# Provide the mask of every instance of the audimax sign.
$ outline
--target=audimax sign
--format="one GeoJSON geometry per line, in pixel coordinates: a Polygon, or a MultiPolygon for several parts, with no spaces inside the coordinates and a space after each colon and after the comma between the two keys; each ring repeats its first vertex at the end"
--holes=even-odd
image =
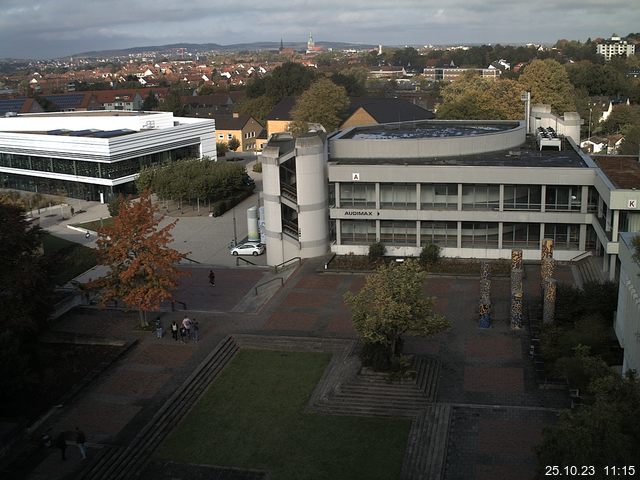
{"type": "MultiPolygon", "coordinates": [[[[361,216],[365,217],[370,216],[374,216],[374,212],[372,211],[345,211],[344,214],[346,216],[361,216]]],[[[375,212],[379,217],[380,213],[379,212],[375,212]]]]}

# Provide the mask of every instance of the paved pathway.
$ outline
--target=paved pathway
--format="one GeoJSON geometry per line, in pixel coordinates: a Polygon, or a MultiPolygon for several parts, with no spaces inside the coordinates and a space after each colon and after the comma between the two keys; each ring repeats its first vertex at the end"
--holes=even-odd
{"type": "MultiPolygon", "coordinates": [[[[271,271],[260,268],[216,268],[217,287],[210,287],[206,279],[209,267],[190,267],[191,276],[185,278],[178,295],[189,307],[188,315],[197,318],[201,327],[200,342],[176,342],[168,336],[158,340],[153,333],[136,330],[137,315],[114,310],[81,309],[65,316],[55,326],[57,330],[139,341],[135,347],[72,402],[64,406],[48,423],[55,431],[70,430],[79,425],[88,435],[90,460],[103,445],[126,445],[154,413],[225,335],[236,332],[342,338],[356,338],[348,312],[342,301],[343,292],[359,289],[364,280],[362,275],[336,275],[315,273],[321,261],[313,260],[304,263],[272,298],[251,304],[254,285],[264,280],[271,271]]],[[[493,304],[497,306],[492,330],[477,329],[476,307],[479,291],[477,278],[429,278],[425,293],[438,297],[436,308],[454,323],[450,331],[429,339],[407,338],[405,352],[438,356],[442,366],[437,402],[451,404],[453,409],[444,479],[530,478],[536,463],[532,448],[539,440],[542,428],[555,420],[554,409],[566,406],[564,395],[538,390],[521,336],[511,332],[507,325],[508,279],[494,279],[492,291],[493,304]]],[[[70,448],[70,460],[61,463],[58,451],[50,450],[28,477],[33,480],[63,478],[82,464],[75,448],[70,448]]],[[[527,266],[525,283],[530,290],[537,286],[537,269],[527,266]]],[[[161,317],[165,327],[173,320],[181,320],[185,313],[166,311],[161,317]]],[[[569,268],[559,267],[558,277],[571,280],[569,268]]]]}

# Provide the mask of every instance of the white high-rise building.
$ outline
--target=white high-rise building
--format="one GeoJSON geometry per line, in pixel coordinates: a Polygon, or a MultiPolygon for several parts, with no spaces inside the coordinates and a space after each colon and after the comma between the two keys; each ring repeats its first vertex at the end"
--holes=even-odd
{"type": "Polygon", "coordinates": [[[628,57],[635,54],[635,44],[629,44],[626,40],[622,40],[619,36],[614,35],[603,43],[598,43],[596,53],[603,55],[606,61],[610,61],[612,57],[625,55],[628,57]]]}

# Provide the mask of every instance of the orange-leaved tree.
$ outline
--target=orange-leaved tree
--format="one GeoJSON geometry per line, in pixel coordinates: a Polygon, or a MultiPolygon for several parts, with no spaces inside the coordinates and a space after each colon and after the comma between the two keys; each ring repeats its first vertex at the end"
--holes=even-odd
{"type": "Polygon", "coordinates": [[[103,304],[110,300],[119,299],[130,307],[138,309],[141,326],[147,326],[146,312],[158,309],[163,301],[172,299],[172,290],[178,285],[178,277],[185,274],[174,266],[186,255],[167,246],[172,240],[171,231],[175,227],[177,220],[163,227],[159,225],[165,216],[158,215],[158,206],[152,203],[150,192],[146,189],[137,200],[122,200],[119,211],[112,226],[101,229],[97,240],[99,261],[110,268],[109,272],[103,277],[93,282],[93,286],[100,290],[103,304]]]}

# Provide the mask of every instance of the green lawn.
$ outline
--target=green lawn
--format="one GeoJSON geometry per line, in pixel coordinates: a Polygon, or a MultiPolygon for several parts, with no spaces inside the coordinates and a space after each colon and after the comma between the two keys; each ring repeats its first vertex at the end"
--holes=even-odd
{"type": "Polygon", "coordinates": [[[79,224],[74,224],[73,226],[86,229],[93,231],[98,231],[102,227],[109,227],[113,226],[113,217],[108,217],[100,220],[96,220],[79,224]]]}
{"type": "Polygon", "coordinates": [[[95,250],[87,247],[52,235],[47,233],[43,237],[43,247],[45,256],[51,257],[53,261],[53,279],[57,285],[62,285],[88,270],[97,264],[96,254],[95,250]]]}
{"type": "Polygon", "coordinates": [[[156,454],[158,459],[178,462],[247,468],[269,471],[274,480],[394,479],[399,477],[410,425],[410,420],[396,419],[328,416],[303,413],[304,407],[330,358],[330,354],[242,350],[178,427],[165,441],[156,454]]]}

